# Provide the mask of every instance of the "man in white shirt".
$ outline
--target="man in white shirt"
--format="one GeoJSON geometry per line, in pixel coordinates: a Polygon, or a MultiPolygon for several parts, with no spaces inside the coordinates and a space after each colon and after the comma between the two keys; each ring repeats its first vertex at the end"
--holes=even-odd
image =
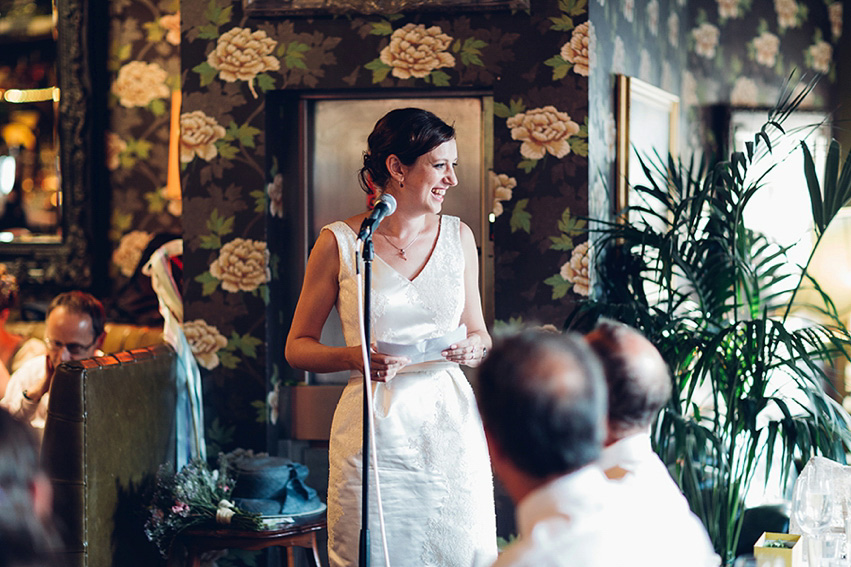
{"type": "Polygon", "coordinates": [[[48,308],[44,338],[47,348],[47,354],[29,360],[11,376],[0,405],[17,418],[27,421],[35,428],[42,430],[46,416],[50,389],[55,369],[60,363],[72,360],[80,360],[102,354],[100,350],[105,337],[105,312],[101,302],[89,294],[79,291],[69,291],[55,297],[48,308]]]}
{"type": "Polygon", "coordinates": [[[660,533],[655,511],[606,478],[596,462],[606,435],[607,393],[601,364],[582,337],[541,331],[528,331],[500,340],[480,367],[477,385],[477,399],[495,472],[515,504],[519,538],[499,556],[493,567],[616,567],[624,566],[671,567],[704,567],[718,563],[701,547],[693,551],[685,545],[667,545],[667,534],[660,533]]]}
{"type": "Polygon", "coordinates": [[[620,486],[643,507],[654,512],[646,520],[658,526],[661,541],[691,549],[711,549],[711,544],[703,524],[691,511],[685,498],[664,464],[652,448],[650,435],[651,427],[661,409],[671,397],[672,383],[666,363],[656,348],[638,331],[617,322],[602,321],[586,336],[586,340],[602,362],[608,388],[608,432],[599,464],[611,481],[620,486]]]}

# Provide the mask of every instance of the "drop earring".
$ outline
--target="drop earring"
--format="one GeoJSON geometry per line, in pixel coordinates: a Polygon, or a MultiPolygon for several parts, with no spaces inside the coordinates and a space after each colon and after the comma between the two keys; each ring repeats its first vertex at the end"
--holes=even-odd
{"type": "Polygon", "coordinates": [[[403,188],[404,186],[403,180],[400,180],[399,185],[400,183],[400,188],[403,188]]]}

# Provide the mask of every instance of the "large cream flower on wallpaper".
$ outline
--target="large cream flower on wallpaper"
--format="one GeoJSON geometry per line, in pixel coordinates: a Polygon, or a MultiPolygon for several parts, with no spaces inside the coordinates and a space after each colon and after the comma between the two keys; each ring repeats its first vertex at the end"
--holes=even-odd
{"type": "Polygon", "coordinates": [[[692,35],[695,41],[695,52],[699,55],[708,59],[714,58],[720,34],[720,30],[715,25],[705,22],[699,26],[692,30],[692,35]]]}
{"type": "Polygon", "coordinates": [[[778,26],[782,32],[785,28],[793,28],[799,26],[798,17],[799,6],[796,0],[774,0],[774,4],[777,15],[778,26]]]}
{"type": "Polygon", "coordinates": [[[719,17],[723,19],[727,19],[738,18],[740,14],[739,6],[740,7],[741,0],[717,0],[719,17]]]}
{"type": "Polygon", "coordinates": [[[254,78],[262,72],[280,70],[280,61],[272,55],[278,41],[268,37],[265,31],[261,30],[252,31],[247,28],[236,27],[219,36],[215,49],[208,54],[207,61],[212,67],[218,71],[221,79],[228,82],[246,81],[254,98],[258,97],[253,84],[254,78]]]}
{"type": "Polygon", "coordinates": [[[492,212],[496,218],[503,213],[502,201],[507,201],[512,199],[513,193],[513,189],[517,186],[517,182],[515,178],[502,173],[498,174],[490,170],[488,173],[493,203],[492,212]]]}
{"type": "Polygon", "coordinates": [[[755,53],[755,60],[760,64],[769,67],[774,67],[780,44],[780,40],[775,34],[765,31],[753,40],[752,43],[755,53]]]}
{"type": "Polygon", "coordinates": [[[168,14],[160,17],[159,22],[160,25],[166,32],[165,40],[172,45],[180,45],[180,11],[174,14],[168,14]]]}
{"type": "Polygon", "coordinates": [[[201,110],[197,110],[180,115],[180,161],[184,163],[191,162],[196,155],[204,160],[209,161],[216,157],[219,153],[214,143],[225,136],[226,131],[216,120],[201,110]]]}
{"type": "Polygon", "coordinates": [[[283,218],[283,198],[284,192],[283,188],[284,180],[282,173],[277,173],[271,183],[267,184],[267,194],[269,201],[270,214],[274,217],[283,218]]]}
{"type": "Polygon", "coordinates": [[[507,125],[510,129],[512,139],[522,141],[520,151],[522,156],[529,159],[537,160],[541,159],[548,153],[558,158],[562,158],[571,152],[569,138],[580,131],[580,126],[572,120],[566,112],[559,111],[553,106],[549,105],[544,107],[519,113],[507,119],[507,125]]]}
{"type": "Polygon", "coordinates": [[[120,240],[118,248],[114,251],[112,259],[113,263],[118,267],[122,275],[129,277],[133,275],[145,249],[153,237],[149,232],[138,230],[126,233],[120,240]]]}
{"type": "Polygon", "coordinates": [[[105,139],[106,161],[107,170],[114,171],[120,167],[121,163],[120,157],[122,152],[126,150],[128,146],[127,142],[122,139],[117,133],[111,131],[106,133],[105,139]]]}
{"type": "Polygon", "coordinates": [[[809,47],[807,51],[807,59],[810,66],[815,70],[822,73],[828,73],[830,70],[830,66],[832,59],[832,46],[828,43],[822,40],[819,40],[809,47]]]}
{"type": "Polygon", "coordinates": [[[731,103],[735,106],[753,107],[758,105],[758,100],[759,90],[755,82],[751,79],[747,77],[739,77],[735,82],[730,95],[731,103]]]}
{"type": "Polygon", "coordinates": [[[839,38],[842,34],[843,20],[843,3],[839,1],[831,3],[828,7],[828,13],[831,26],[831,33],[834,40],[839,38]]]}
{"type": "Polygon", "coordinates": [[[577,74],[588,77],[591,65],[591,59],[594,52],[595,45],[594,38],[594,30],[589,20],[574,28],[572,33],[571,40],[562,47],[560,55],[565,60],[573,64],[573,71],[577,74]]]}
{"type": "Polygon", "coordinates": [[[265,242],[240,238],[235,239],[223,245],[216,260],[210,266],[210,275],[222,281],[222,288],[227,292],[253,291],[270,280],[270,271],[268,265],[269,253],[265,242]]]}
{"type": "Polygon", "coordinates": [[[579,295],[586,296],[590,296],[590,267],[589,242],[585,241],[574,248],[571,254],[571,258],[568,262],[564,264],[560,270],[560,274],[563,279],[573,284],[573,291],[579,295]]]}
{"type": "Polygon", "coordinates": [[[389,45],[382,49],[380,56],[380,61],[392,68],[392,75],[400,79],[423,78],[429,75],[433,70],[444,67],[455,67],[455,57],[447,51],[453,39],[443,32],[439,26],[432,26],[427,28],[422,24],[409,23],[394,31],[391,36],[389,45]]]}
{"type": "Polygon", "coordinates": [[[111,89],[118,98],[121,105],[125,107],[145,107],[154,100],[169,97],[171,92],[165,82],[169,74],[159,65],[155,63],[148,63],[141,61],[132,61],[121,67],[111,89]]]}
{"type": "Polygon", "coordinates": [[[190,347],[199,365],[208,370],[212,370],[220,364],[220,360],[217,354],[219,350],[227,346],[227,339],[219,331],[216,327],[209,324],[201,318],[183,323],[183,330],[190,347]]]}

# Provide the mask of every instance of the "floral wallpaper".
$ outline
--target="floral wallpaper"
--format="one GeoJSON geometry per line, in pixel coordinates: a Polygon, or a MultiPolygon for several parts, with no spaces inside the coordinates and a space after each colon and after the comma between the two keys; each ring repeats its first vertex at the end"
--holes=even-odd
{"type": "Polygon", "coordinates": [[[108,104],[109,117],[104,146],[111,190],[111,211],[109,236],[113,250],[109,269],[113,297],[105,298],[111,320],[155,324],[157,317],[155,301],[148,301],[146,313],[132,312],[120,307],[147,245],[159,234],[181,234],[182,201],[179,194],[170,194],[166,191],[172,92],[180,89],[180,33],[179,0],[161,0],[157,2],[124,1],[110,2],[110,32],[107,64],[110,81],[108,104]]]}
{"type": "MultiPolygon", "coordinates": [[[[236,446],[265,450],[277,439],[277,401],[280,385],[293,377],[283,358],[283,341],[300,284],[291,268],[297,256],[282,238],[297,226],[298,197],[292,179],[283,172],[292,151],[283,140],[294,118],[268,116],[270,97],[289,92],[404,90],[486,90],[494,99],[493,168],[488,174],[493,216],[496,327],[519,321],[561,326],[576,299],[591,292],[586,216],[602,217],[610,212],[615,160],[614,73],[631,74],[681,96],[685,150],[702,147],[698,127],[701,107],[721,103],[766,105],[791,69],[827,73],[812,99],[816,105],[835,99],[835,53],[842,30],[842,3],[819,0],[804,3],[786,0],[533,0],[528,12],[464,12],[270,19],[248,17],[239,1],[116,0],[111,2],[109,130],[105,141],[112,188],[111,272],[116,295],[133,278],[144,250],[156,235],[175,233],[184,237],[185,330],[204,374],[208,441],[211,453],[236,446]],[[180,89],[178,160],[182,195],[168,184],[169,136],[175,127],[171,104],[180,89]]],[[[353,178],[348,190],[359,191],[353,178]]]]}

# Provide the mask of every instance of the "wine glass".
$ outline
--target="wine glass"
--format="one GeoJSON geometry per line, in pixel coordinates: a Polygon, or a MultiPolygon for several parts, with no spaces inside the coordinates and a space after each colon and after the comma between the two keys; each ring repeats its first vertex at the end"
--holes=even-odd
{"type": "Polygon", "coordinates": [[[819,567],[821,555],[821,543],[820,536],[829,526],[832,514],[832,504],[827,473],[814,467],[801,476],[796,483],[793,498],[793,513],[796,520],[806,538],[808,563],[810,567],[819,567]]]}

